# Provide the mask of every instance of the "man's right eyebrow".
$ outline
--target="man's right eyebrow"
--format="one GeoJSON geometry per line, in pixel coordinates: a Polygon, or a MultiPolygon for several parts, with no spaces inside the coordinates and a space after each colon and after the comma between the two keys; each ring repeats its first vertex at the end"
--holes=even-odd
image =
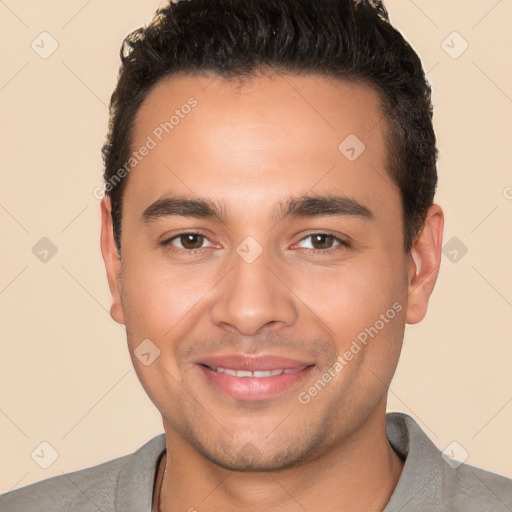
{"type": "Polygon", "coordinates": [[[223,222],[225,221],[225,214],[220,206],[210,200],[200,198],[198,199],[192,199],[185,197],[175,196],[173,197],[163,197],[157,200],[147,207],[142,214],[141,219],[143,223],[148,224],[169,216],[181,216],[208,219],[218,219],[223,222]]]}

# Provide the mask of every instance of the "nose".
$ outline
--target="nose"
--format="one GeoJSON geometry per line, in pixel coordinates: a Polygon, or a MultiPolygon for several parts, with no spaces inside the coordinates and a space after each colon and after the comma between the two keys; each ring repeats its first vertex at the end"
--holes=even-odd
{"type": "Polygon", "coordinates": [[[273,329],[293,325],[297,319],[296,297],[290,289],[283,272],[264,250],[261,255],[254,261],[248,262],[236,252],[233,256],[232,261],[233,268],[216,288],[217,295],[210,311],[212,321],[217,325],[225,329],[236,330],[240,333],[248,336],[257,334],[260,330],[271,327],[273,329]]]}

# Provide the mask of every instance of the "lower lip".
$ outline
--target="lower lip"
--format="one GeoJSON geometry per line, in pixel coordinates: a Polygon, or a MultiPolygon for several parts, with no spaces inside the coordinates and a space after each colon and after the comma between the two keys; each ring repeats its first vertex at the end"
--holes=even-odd
{"type": "Polygon", "coordinates": [[[286,391],[296,386],[303,381],[313,368],[313,366],[309,366],[296,373],[291,373],[259,378],[255,377],[239,377],[217,372],[203,365],[198,365],[199,368],[206,377],[209,383],[224,393],[236,399],[248,401],[260,401],[269,399],[286,391]]]}

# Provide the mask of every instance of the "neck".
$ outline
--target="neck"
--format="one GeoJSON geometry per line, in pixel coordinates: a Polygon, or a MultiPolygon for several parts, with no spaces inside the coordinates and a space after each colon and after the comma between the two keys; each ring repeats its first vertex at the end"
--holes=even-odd
{"type": "MultiPolygon", "coordinates": [[[[346,438],[312,461],[297,467],[271,472],[235,472],[224,469],[206,459],[193,448],[182,440],[170,426],[164,422],[169,458],[166,471],[161,483],[161,512],[168,512],[172,510],[233,511],[248,509],[285,512],[295,512],[307,510],[317,510],[343,512],[362,510],[370,512],[382,512],[396,487],[403,468],[403,462],[390,445],[385,433],[385,405],[383,410],[374,410],[365,422],[346,438]]],[[[155,488],[160,489],[158,480],[155,488]]]]}

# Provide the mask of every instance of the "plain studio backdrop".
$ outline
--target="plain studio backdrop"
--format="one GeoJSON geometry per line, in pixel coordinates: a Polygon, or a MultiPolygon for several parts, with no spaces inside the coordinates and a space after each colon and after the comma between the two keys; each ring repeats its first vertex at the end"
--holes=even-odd
{"type": "MultiPolygon", "coordinates": [[[[91,466],[134,451],[163,429],[160,415],[139,384],[126,347],[125,330],[109,317],[110,296],[99,246],[100,210],[92,191],[102,185],[101,149],[107,129],[107,105],[116,80],[120,42],[128,32],[148,22],[161,1],[140,2],[84,0],[49,1],[7,0],[0,2],[2,65],[0,80],[1,167],[0,210],[1,245],[0,258],[0,461],[0,492],[4,492],[58,474],[91,466]]],[[[443,257],[439,279],[424,322],[406,328],[402,357],[389,391],[389,409],[410,413],[440,449],[471,464],[512,477],[512,329],[512,71],[510,67],[512,0],[388,0],[392,20],[421,57],[433,88],[434,117],[439,149],[439,185],[436,201],[443,207],[446,218],[443,257]]]]}

